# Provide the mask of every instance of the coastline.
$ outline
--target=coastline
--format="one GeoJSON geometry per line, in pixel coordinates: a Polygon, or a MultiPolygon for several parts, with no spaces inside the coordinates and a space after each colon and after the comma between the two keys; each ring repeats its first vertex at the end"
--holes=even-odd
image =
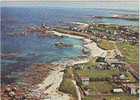
{"type": "MultiPolygon", "coordinates": [[[[63,74],[64,74],[63,70],[68,66],[71,66],[76,64],[85,63],[89,61],[90,59],[90,58],[100,56],[106,56],[107,52],[107,51],[100,49],[95,42],[94,42],[89,39],[83,38],[85,37],[76,36],[68,34],[65,34],[53,31],[54,34],[58,36],[66,36],[78,39],[81,39],[87,44],[83,46],[87,47],[90,51],[90,55],[89,58],[80,59],[75,59],[69,60],[65,62],[62,62],[62,64],[59,63],[57,67],[56,66],[54,70],[49,73],[49,75],[45,78],[43,82],[37,85],[38,88],[34,90],[33,94],[40,96],[41,95],[40,93],[46,94],[47,92],[47,96],[44,96],[44,98],[46,98],[54,100],[57,98],[57,100],[69,100],[70,98],[71,97],[67,94],[59,92],[61,91],[58,92],[58,89],[63,79],[63,74]],[[50,84],[50,87],[46,89],[50,84]]],[[[46,100],[48,99],[44,99],[46,100]]]]}
{"type": "Polygon", "coordinates": [[[32,90],[34,91],[31,93],[36,96],[36,95],[40,97],[40,96],[44,96],[42,98],[46,100],[51,100],[49,99],[55,100],[57,97],[57,100],[69,100],[70,98],[71,97],[67,94],[63,93],[59,91],[58,90],[59,87],[63,79],[63,74],[64,74],[63,70],[68,66],[72,66],[76,64],[86,63],[91,59],[89,58],[93,58],[99,56],[106,56],[107,52],[108,51],[103,50],[97,46],[97,44],[89,39],[79,36],[72,35],[68,34],[61,33],[54,31],[53,30],[54,35],[61,36],[65,36],[69,37],[83,40],[85,42],[84,47],[88,48],[90,51],[90,56],[86,58],[72,59],[71,59],[60,63],[56,62],[51,63],[57,66],[53,68],[52,69],[49,73],[48,75],[40,84],[36,85],[37,88],[32,90]],[[47,90],[46,88],[47,86],[47,90]],[[43,95],[44,94],[46,95],[43,95]]]}
{"type": "Polygon", "coordinates": [[[91,59],[93,57],[102,56],[100,57],[105,57],[107,54],[107,50],[104,50],[98,47],[98,45],[93,41],[87,38],[80,36],[73,35],[69,34],[60,33],[60,32],[53,31],[53,34],[59,36],[65,36],[69,37],[83,40],[85,43],[83,47],[85,47],[90,50],[90,55],[91,59]]]}
{"type": "Polygon", "coordinates": [[[35,97],[40,98],[44,100],[56,100],[57,97],[57,100],[70,100],[71,98],[72,97],[68,94],[60,92],[58,89],[63,79],[63,77],[64,71],[67,66],[72,66],[76,64],[88,63],[87,62],[92,58],[100,56],[106,56],[107,52],[107,51],[100,48],[98,46],[95,42],[86,37],[75,35],[67,34],[54,31],[52,31],[52,34],[58,36],[64,36],[73,38],[81,40],[85,43],[83,43],[83,48],[85,48],[89,49],[89,54],[85,54],[85,56],[79,56],[78,58],[70,59],[65,61],[57,62],[52,62],[52,63],[48,65],[49,64],[38,64],[32,65],[33,70],[26,73],[25,74],[25,78],[26,82],[30,84],[31,87],[27,88],[32,91],[30,93],[31,97],[35,97]],[[30,81],[31,80],[33,81],[30,81]],[[33,87],[35,88],[32,88],[33,87]]]}
{"type": "Polygon", "coordinates": [[[65,69],[65,66],[61,65],[56,65],[56,68],[55,66],[51,72],[50,70],[48,77],[44,79],[44,81],[42,83],[38,84],[36,89],[32,90],[33,91],[32,94],[41,98],[41,99],[48,100],[56,100],[57,97],[57,100],[69,100],[69,98],[70,98],[68,94],[63,93],[59,91],[58,90],[59,87],[63,79],[63,74],[64,74],[63,70],[65,69]]]}

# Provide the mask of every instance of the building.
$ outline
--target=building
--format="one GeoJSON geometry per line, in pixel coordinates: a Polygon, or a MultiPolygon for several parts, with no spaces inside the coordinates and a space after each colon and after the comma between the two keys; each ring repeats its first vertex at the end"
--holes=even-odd
{"type": "Polygon", "coordinates": [[[123,93],[123,89],[121,88],[115,88],[114,90],[113,88],[113,93],[123,93]]]}
{"type": "Polygon", "coordinates": [[[128,93],[132,95],[136,95],[139,94],[139,86],[134,84],[123,84],[123,86],[127,89],[128,93]]]}
{"type": "Polygon", "coordinates": [[[83,85],[89,85],[89,77],[80,77],[81,81],[83,85]]]}

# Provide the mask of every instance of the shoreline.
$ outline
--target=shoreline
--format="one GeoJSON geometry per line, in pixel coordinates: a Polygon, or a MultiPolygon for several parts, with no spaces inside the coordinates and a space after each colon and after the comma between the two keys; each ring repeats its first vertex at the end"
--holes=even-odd
{"type": "MultiPolygon", "coordinates": [[[[33,97],[37,97],[42,99],[45,100],[56,100],[57,97],[57,100],[68,100],[72,97],[69,94],[63,93],[58,90],[59,87],[63,79],[64,69],[68,66],[72,66],[76,64],[88,63],[87,62],[92,58],[99,56],[106,56],[107,52],[107,51],[100,48],[98,46],[95,42],[91,40],[86,37],[79,36],[75,35],[67,34],[54,31],[52,31],[53,35],[60,36],[64,36],[73,38],[82,40],[84,42],[82,46],[88,49],[89,49],[89,54],[91,55],[84,54],[87,55],[83,57],[79,56],[78,58],[70,59],[65,61],[61,61],[60,64],[58,60],[58,62],[54,62],[50,63],[53,64],[50,66],[54,66],[56,67],[51,67],[51,70],[47,67],[47,71],[49,72],[45,72],[46,74],[43,75],[44,72],[42,74],[37,74],[38,71],[42,72],[39,70],[36,71],[36,69],[34,70],[36,75],[29,78],[29,77],[26,78],[32,79],[32,80],[37,78],[37,80],[35,81],[37,84],[32,85],[36,88],[31,88],[31,94],[33,97]],[[40,78],[43,79],[39,82],[40,83],[36,82],[40,80],[40,78]],[[42,75],[44,76],[42,77],[39,76],[43,76],[42,75]]],[[[39,65],[41,69],[43,66],[48,66],[45,64],[41,64],[43,65],[39,65]]],[[[27,76],[31,76],[30,73],[29,73],[25,75],[27,76]]],[[[29,81],[30,83],[30,80],[29,81]]]]}
{"type": "Polygon", "coordinates": [[[70,96],[68,94],[60,92],[59,90],[58,92],[58,89],[63,79],[63,74],[64,74],[63,70],[65,69],[65,66],[61,65],[56,65],[58,66],[54,67],[52,71],[50,71],[48,77],[44,79],[44,81],[37,85],[37,88],[33,90],[32,94],[36,96],[41,97],[41,99],[46,100],[56,100],[57,97],[57,100],[69,100],[70,98],[70,96]]]}
{"type": "Polygon", "coordinates": [[[98,47],[98,45],[93,41],[85,37],[74,35],[62,33],[54,31],[53,30],[53,34],[59,36],[65,36],[78,39],[82,40],[84,40],[82,41],[86,43],[82,46],[85,47],[90,50],[90,55],[91,59],[93,57],[102,56],[100,57],[105,57],[107,54],[107,50],[103,50],[102,48],[98,47]]]}
{"type": "Polygon", "coordinates": [[[52,71],[51,72],[48,76],[49,77],[45,78],[43,82],[37,85],[37,90],[34,90],[33,95],[36,91],[38,96],[39,95],[38,92],[42,92],[43,90],[43,95],[45,92],[45,94],[47,93],[48,95],[44,97],[46,98],[50,98],[48,99],[55,100],[57,97],[57,100],[69,100],[70,98],[71,97],[67,94],[63,93],[62,92],[60,96],[60,91],[58,94],[58,89],[63,79],[63,76],[64,72],[62,72],[66,67],[67,65],[70,66],[77,64],[86,63],[90,60],[90,58],[98,56],[106,56],[107,52],[108,51],[102,50],[102,49],[98,47],[96,43],[90,40],[83,37],[70,35],[69,34],[65,34],[53,31],[54,34],[60,36],[66,36],[78,39],[82,39],[85,43],[86,41],[86,45],[83,46],[87,47],[90,51],[90,55],[91,54],[88,58],[83,58],[85,59],[80,58],[76,60],[77,59],[73,59],[63,62],[62,61],[62,65],[59,65],[52,71]],[[45,89],[45,88],[50,85],[50,86],[46,91],[45,89]]]}
{"type": "Polygon", "coordinates": [[[32,94],[34,95],[43,96],[43,99],[48,100],[55,100],[57,97],[57,100],[69,100],[70,98],[70,96],[68,94],[60,92],[58,89],[63,79],[63,74],[64,74],[63,70],[68,66],[72,66],[76,64],[87,63],[90,59],[90,58],[99,56],[103,56],[103,53],[105,57],[107,52],[108,51],[103,50],[97,46],[97,44],[89,39],[79,36],[72,35],[68,34],[58,33],[60,32],[53,31],[54,35],[61,36],[65,36],[74,38],[83,40],[85,42],[84,47],[88,48],[90,51],[90,56],[88,57],[67,60],[63,62],[63,61],[59,63],[60,62],[53,62],[52,64],[56,65],[58,66],[54,67],[52,71],[50,71],[48,75],[40,84],[36,85],[37,88],[33,90],[32,94]],[[43,95],[43,94],[47,94],[48,95],[43,95]],[[46,88],[47,86],[47,90],[46,88]]]}

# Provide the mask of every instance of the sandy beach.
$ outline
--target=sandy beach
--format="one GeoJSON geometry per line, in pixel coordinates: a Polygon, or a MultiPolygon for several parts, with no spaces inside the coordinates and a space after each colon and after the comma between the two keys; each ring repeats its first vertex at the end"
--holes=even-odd
{"type": "Polygon", "coordinates": [[[58,65],[58,66],[54,68],[55,69],[51,71],[48,76],[42,83],[38,84],[36,89],[34,90],[33,90],[32,94],[35,95],[40,96],[38,97],[43,98],[40,100],[69,100],[70,98],[68,94],[64,94],[64,93],[58,91],[58,89],[63,79],[63,74],[64,74],[63,70],[66,68],[62,65],[58,65]]]}
{"type": "Polygon", "coordinates": [[[53,34],[59,36],[65,36],[78,39],[84,39],[84,37],[80,36],[73,35],[61,33],[60,32],[52,31],[53,34]]]}
{"type": "Polygon", "coordinates": [[[83,46],[89,49],[90,51],[90,57],[95,57],[99,56],[104,57],[107,55],[107,51],[100,48],[99,48],[95,42],[90,40],[90,39],[80,36],[73,35],[61,33],[59,32],[53,31],[53,35],[54,34],[58,36],[67,36],[73,38],[79,39],[83,40],[86,44],[83,46]]]}

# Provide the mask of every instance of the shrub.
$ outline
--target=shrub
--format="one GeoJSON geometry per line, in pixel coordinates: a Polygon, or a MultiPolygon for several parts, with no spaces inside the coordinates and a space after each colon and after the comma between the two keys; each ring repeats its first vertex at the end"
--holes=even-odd
{"type": "Polygon", "coordinates": [[[74,84],[73,83],[70,79],[66,79],[64,78],[59,88],[59,90],[65,93],[71,94],[73,97],[77,97],[76,89],[74,84]]]}

